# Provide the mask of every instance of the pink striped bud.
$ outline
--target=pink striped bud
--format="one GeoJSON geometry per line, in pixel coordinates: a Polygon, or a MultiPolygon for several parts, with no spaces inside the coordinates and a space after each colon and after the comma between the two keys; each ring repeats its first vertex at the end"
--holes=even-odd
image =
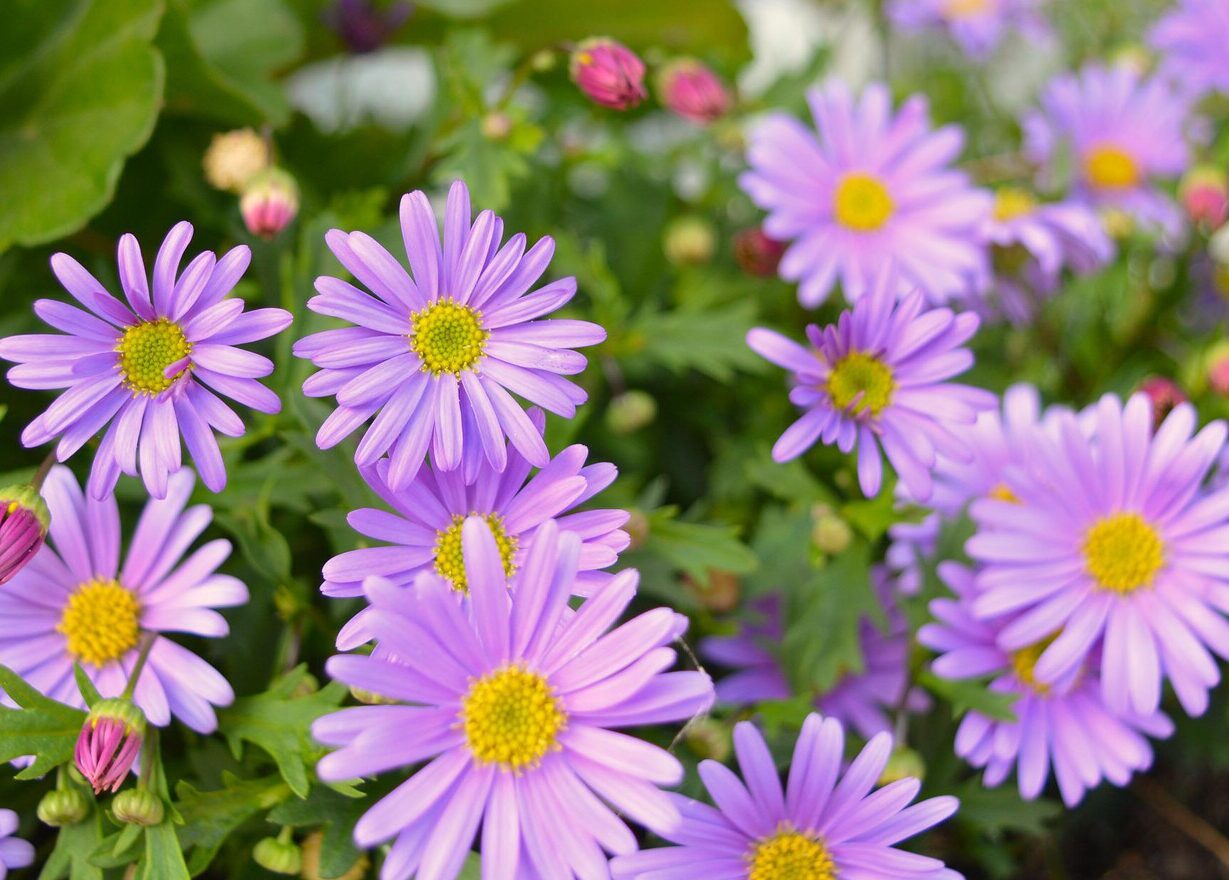
{"type": "Polygon", "coordinates": [[[658,77],[658,93],[661,101],[668,109],[685,118],[701,124],[708,124],[725,115],[732,105],[732,96],[724,84],[710,68],[693,59],[683,58],[671,62],[664,67],[658,77]]]}
{"type": "Polygon", "coordinates": [[[641,59],[625,46],[609,38],[591,38],[580,43],[570,57],[570,72],[572,79],[587,96],[598,104],[618,110],[628,110],[638,105],[648,95],[644,84],[645,66],[641,59]]]}
{"type": "Polygon", "coordinates": [[[113,698],[99,701],[90,712],[79,736],[74,755],[76,767],[91,784],[96,794],[117,790],[125,780],[139,752],[146,727],[146,719],[142,710],[127,698],[113,698]]]}

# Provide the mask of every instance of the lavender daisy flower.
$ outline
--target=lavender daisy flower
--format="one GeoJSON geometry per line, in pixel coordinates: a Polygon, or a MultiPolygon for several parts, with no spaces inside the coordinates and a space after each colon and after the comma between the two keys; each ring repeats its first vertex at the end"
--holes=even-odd
{"type": "Polygon", "coordinates": [[[271,360],[235,346],[273,336],[290,325],[293,316],[281,309],[244,310],[243,300],[226,297],[249,265],[251,251],[242,245],[217,260],[212,252],[201,253],[179,274],[180,261],[194,231],[187,221],[174,226],[158,251],[149,285],[137,240],[129,233],[121,237],[118,248],[118,274],[128,305],[115,298],[78,262],[63,252],[53,255],[50,266],[60,282],[87,311],[46,298],[35,303],[34,312],[48,324],[68,335],[43,334],[15,336],[0,340],[0,357],[20,364],[7,372],[9,383],[31,389],[69,388],[23,431],[22,443],[31,448],[60,437],[56,456],[63,462],[110,423],[94,459],[89,482],[90,495],[101,499],[113,490],[120,474],[141,475],[150,494],[161,499],[168,492],[168,475],[181,467],[181,435],[206,487],[217,493],[226,485],[226,472],[213,431],[234,437],[245,433],[244,423],[217,393],[266,414],[280,411],[278,396],[256,380],[273,372],[271,360]]]}
{"type": "Polygon", "coordinates": [[[1186,94],[1197,97],[1213,91],[1229,94],[1229,54],[1224,47],[1229,46],[1229,3],[1224,0],[1181,0],[1175,7],[1160,20],[1150,34],[1150,42],[1163,56],[1160,68],[1161,75],[1177,83],[1186,94]]]}
{"type": "Polygon", "coordinates": [[[1005,186],[997,191],[993,213],[983,226],[982,235],[991,248],[993,272],[985,272],[976,286],[992,302],[991,314],[1000,313],[1017,325],[1027,324],[1035,314],[1039,299],[1049,297],[1058,291],[1065,267],[1079,274],[1088,274],[1103,267],[1114,257],[1114,246],[1096,213],[1082,202],[1041,203],[1026,189],[1005,186]]]}
{"type": "Polygon", "coordinates": [[[567,277],[528,293],[547,267],[554,252],[553,240],[545,237],[527,252],[525,235],[518,233],[501,247],[503,223],[492,211],[483,211],[472,224],[468,189],[458,180],[448,194],[442,244],[430,203],[422,192],[407,194],[401,201],[401,226],[412,277],[393,256],[366,233],[331,230],[325,238],[333,253],[370,293],[332,276],[319,277],[308,308],[358,325],[315,333],[297,342],[294,351],[321,369],[303,384],[308,396],[336,396],[339,405],[321,427],[316,442],[327,449],[372,419],[357,450],[356,463],[367,467],[388,452],[391,460],[387,478],[394,490],[408,487],[429,451],[437,471],[462,470],[471,482],[483,457],[496,472],[506,469],[508,440],[533,466],[545,467],[550,457],[541,435],[509,391],[568,419],[587,394],[565,377],[583,371],[587,360],[571,348],[598,344],[606,338],[600,326],[579,320],[534,320],[563,306],[576,294],[575,278],[567,277]]]}
{"type": "Polygon", "coordinates": [[[362,816],[355,828],[355,842],[365,847],[393,839],[381,876],[393,880],[415,876],[447,879],[457,876],[480,824],[484,877],[606,877],[606,853],[634,852],[637,840],[611,808],[659,833],[679,823],[679,812],[658,786],[678,784],[684,769],[666,750],[610,729],[687,719],[712,702],[712,682],[701,672],[663,672],[675,662],[675,652],[666,646],[678,633],[677,616],[666,607],[650,611],[617,628],[609,629],[635,596],[636,572],[621,571],[598,595],[568,612],[583,541],[574,533],[560,533],[553,522],[542,524],[510,589],[496,539],[482,518],[470,517],[461,531],[472,615],[463,614],[447,584],[432,573],[420,576],[414,594],[375,577],[364,588],[376,612],[367,621],[383,656],[347,655],[332,658],[326,667],[333,677],[401,704],[348,708],[313,724],[315,738],[340,749],[322,759],[317,769],[322,779],[336,781],[427,763],[362,816]]]}
{"type": "Polygon", "coordinates": [[[845,735],[839,722],[813,713],[805,720],[795,747],[786,784],[783,788],[776,765],[760,731],[746,721],[735,726],[734,743],[743,779],[715,760],[702,761],[698,770],[716,807],[676,796],[683,823],[662,836],[675,845],[614,858],[611,867],[614,880],[692,880],[699,873],[724,880],[761,880],[863,878],[878,880],[960,880],[961,876],[935,859],[895,849],[896,844],[945,820],[959,808],[956,798],[938,797],[907,807],[920,791],[920,781],[908,776],[871,793],[887,764],[893,746],[890,734],[876,735],[842,775],[845,735]]]}
{"type": "Polygon", "coordinates": [[[916,94],[893,116],[888,88],[872,83],[855,102],[844,83],[834,81],[808,95],[819,137],[790,116],[775,114],[752,132],[748,152],[749,169],[739,183],[757,205],[769,212],[763,228],[771,238],[792,241],[779,266],[782,278],[800,282],[799,300],[811,308],[825,301],[839,277],[846,299],[852,302],[895,271],[902,290],[917,287],[932,300],[941,301],[966,292],[969,277],[985,257],[975,233],[990,209],[990,196],[973,188],[964,174],[949,168],[965,142],[960,128],[950,126],[931,132],[926,99],[916,94]]]}
{"type": "Polygon", "coordinates": [[[770,330],[759,328],[748,331],[747,342],[758,354],[794,373],[790,400],[805,411],[774,444],[773,458],[780,463],[797,457],[818,441],[847,453],[858,445],[858,477],[863,492],[869,497],[878,493],[882,477],[880,446],[915,499],[926,501],[932,490],[931,472],[938,453],[958,461],[968,461],[971,453],[961,433],[976,420],[978,411],[995,406],[995,397],[982,389],[945,381],[971,367],[974,356],[963,345],[976,331],[979,321],[973,313],[954,314],[945,307],[923,312],[922,294],[916,291],[895,304],[890,281],[883,279],[878,288],[840,315],[837,325],[807,327],[808,349],[770,330]]]}
{"type": "Polygon", "coordinates": [[[147,503],[122,564],[118,507],[112,495],[101,501],[84,495],[69,469],[57,466],[50,473],[42,490],[51,513],[50,542],[0,593],[0,620],[17,621],[0,634],[0,660],[47,696],[68,704],[84,706],[74,679],[74,663],[79,664],[105,698],[122,694],[145,639],[154,639],[133,697],[153,725],[166,726],[173,715],[201,734],[216,729],[214,706],[230,705],[234,693],[225,678],[209,664],[166,636],[176,632],[211,638],[226,636],[229,625],[215,609],[246,603],[248,591],[241,581],[215,571],[231,552],[228,540],[212,540],[183,560],[190,543],[209,525],[213,513],[206,504],[184,509],[195,481],[191,470],[183,469],[170,476],[166,498],[147,503]]]}
{"type": "MultiPolygon", "coordinates": [[[[401,587],[411,587],[421,573],[434,571],[459,593],[469,592],[462,556],[462,525],[468,516],[478,516],[487,522],[499,546],[505,574],[510,577],[523,565],[530,544],[543,523],[553,519],[562,531],[576,533],[582,540],[579,571],[573,585],[578,595],[590,595],[612,577],[600,571],[614,563],[631,538],[620,528],[630,516],[625,510],[601,509],[571,512],[614,482],[618,470],[610,463],[585,464],[589,450],[578,444],[563,451],[526,483],[532,466],[514,449],[509,451],[508,468],[500,474],[483,461],[476,480],[467,487],[459,472],[439,472],[424,466],[407,489],[393,491],[386,480],[390,462],[383,460],[362,472],[370,485],[395,512],[369,508],[353,511],[347,520],[358,533],[390,545],[358,549],[338,555],[324,565],[322,592],[333,597],[362,596],[362,580],[371,575],[383,577],[401,587]]],[[[338,647],[346,651],[366,640],[361,626],[364,610],[339,633],[338,647]]],[[[540,431],[543,421],[540,410],[530,414],[540,431]]]]}
{"type": "Polygon", "coordinates": [[[1032,467],[1004,472],[1007,486],[1017,502],[983,497],[969,508],[979,530],[966,546],[969,555],[986,566],[977,579],[982,593],[971,603],[975,615],[986,620],[1014,614],[997,639],[1005,651],[1020,651],[1054,637],[1040,654],[1034,673],[1039,682],[1053,686],[1086,664],[1095,651],[1101,652],[1101,687],[1107,706],[1116,713],[1150,714],[1158,708],[1163,681],[1170,680],[1185,711],[1195,716],[1206,710],[1209,689],[1219,681],[1219,671],[1210,651],[1229,658],[1229,583],[1229,555],[1224,538],[1229,531],[1229,492],[1206,492],[1200,487],[1225,443],[1226,427],[1221,421],[1209,425],[1192,438],[1197,416],[1190,404],[1177,405],[1153,435],[1153,419],[1147,396],[1136,393],[1124,407],[1116,396],[1106,395],[1086,414],[1084,426],[1073,413],[1058,413],[1053,432],[1038,432],[1032,467]]]}
{"type": "Polygon", "coordinates": [[[962,721],[955,740],[956,753],[975,767],[985,767],[984,784],[996,788],[1016,768],[1020,796],[1032,800],[1041,794],[1052,767],[1065,804],[1074,806],[1103,779],[1124,787],[1134,772],[1146,770],[1152,762],[1152,750],[1144,734],[1164,738],[1173,732],[1172,722],[1158,711],[1146,714],[1112,712],[1103,701],[1095,663],[1073,668],[1051,685],[1036,679],[1033,668],[1049,639],[1009,652],[998,646],[998,637],[1009,621],[982,622],[973,615],[972,606],[979,593],[972,570],[948,561],[939,565],[939,574],[956,594],[956,599],[942,598],[929,603],[935,621],[920,628],[918,640],[941,654],[933,663],[934,674],[951,679],[991,677],[990,691],[1014,696],[1014,721],[999,721],[972,710],[962,721]]]}
{"type": "Polygon", "coordinates": [[[1009,32],[1015,29],[1033,40],[1047,37],[1050,31],[1037,10],[1037,0],[895,0],[888,6],[888,15],[894,24],[906,30],[944,29],[968,56],[976,60],[984,60],[994,52],[1009,32]]]}
{"type": "Polygon", "coordinates": [[[1077,74],[1064,74],[1051,81],[1042,95],[1041,109],[1024,118],[1026,156],[1038,164],[1048,185],[1071,188],[1075,196],[1096,208],[1115,210],[1176,236],[1182,228],[1181,213],[1171,199],[1160,190],[1157,183],[1178,176],[1187,166],[1188,155],[1183,133],[1188,107],[1159,77],[1141,81],[1137,71],[1124,64],[1109,68],[1091,64],[1077,74]],[[1065,170],[1067,179],[1060,177],[1060,169],[1065,170]]]}
{"type": "MultiPolygon", "coordinates": [[[[858,627],[864,667],[861,672],[845,672],[827,692],[815,695],[814,704],[820,712],[854,728],[866,739],[893,727],[888,713],[902,705],[907,685],[908,632],[903,617],[894,609],[888,608],[889,629],[886,633],[869,620],[863,620],[858,627]]],[[[717,698],[724,703],[737,706],[750,706],[765,700],[789,699],[794,694],[772,647],[779,645],[784,634],[781,616],[781,596],[772,594],[751,601],[735,635],[707,637],[699,645],[702,656],[733,671],[716,684],[717,698]]]]}
{"type": "Polygon", "coordinates": [[[4,880],[9,869],[17,869],[27,867],[34,863],[35,852],[34,847],[28,842],[11,836],[18,830],[19,820],[17,814],[10,809],[0,809],[0,880],[4,880]]]}

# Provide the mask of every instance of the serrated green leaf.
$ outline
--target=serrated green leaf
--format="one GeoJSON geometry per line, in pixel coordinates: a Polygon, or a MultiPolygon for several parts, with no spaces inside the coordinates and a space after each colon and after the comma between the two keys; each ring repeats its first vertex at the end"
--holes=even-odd
{"type": "Polygon", "coordinates": [[[666,507],[650,513],[649,535],[643,550],[664,559],[676,568],[698,579],[707,578],[710,569],[739,575],[752,571],[758,563],[757,557],[738,537],[738,527],[684,521],[677,518],[676,508],[666,507]]]}
{"type": "Polygon", "coordinates": [[[265,693],[236,700],[232,706],[219,712],[219,728],[237,759],[242,757],[243,743],[250,743],[262,749],[274,760],[283,778],[297,796],[306,798],[310,787],[307,775],[307,762],[320,751],[310,738],[310,727],[313,721],[339,706],[346,693],[345,687],[336,681],[317,691],[302,695],[295,694],[308,680],[306,666],[301,666],[275,681],[265,693]]]}
{"type": "Polygon", "coordinates": [[[145,143],[152,131],[163,92],[163,60],[151,45],[163,9],[160,0],[12,0],[4,5],[4,27],[0,29],[0,193],[4,193],[0,222],[0,252],[13,243],[31,245],[51,240],[75,231],[109,202],[126,159],[145,143]]]}
{"type": "Polygon", "coordinates": [[[91,858],[102,842],[102,818],[100,809],[94,809],[82,822],[58,829],[55,846],[39,873],[39,880],[103,880],[104,875],[102,868],[92,863],[91,858]]]}
{"type": "Polygon", "coordinates": [[[86,712],[45,697],[7,667],[0,666],[0,687],[20,708],[0,707],[0,761],[8,761],[25,756],[34,756],[33,763],[15,775],[19,779],[29,779],[43,776],[50,770],[72,760],[75,744],[86,718],[86,712]]]}
{"type": "Polygon", "coordinates": [[[694,369],[720,382],[730,381],[738,371],[757,372],[763,370],[765,362],[746,345],[745,336],[756,322],[756,306],[749,302],[737,302],[698,311],[680,309],[668,312],[651,312],[640,315],[628,333],[637,357],[679,373],[694,369]]]}
{"type": "Polygon", "coordinates": [[[993,789],[987,788],[977,779],[971,779],[955,794],[960,800],[960,809],[957,815],[958,820],[978,827],[989,834],[1010,831],[1034,835],[1044,834],[1048,823],[1063,813],[1063,805],[1046,799],[1028,801],[1022,800],[1012,786],[1003,786],[993,789]]]}
{"type": "Polygon", "coordinates": [[[232,832],[257,813],[275,806],[291,795],[290,787],[277,775],[255,780],[243,780],[229,773],[223,773],[223,788],[212,791],[202,791],[185,781],[177,782],[175,805],[185,822],[178,830],[179,841],[185,852],[189,852],[188,868],[192,876],[197,876],[209,866],[221,845],[232,832]]]}

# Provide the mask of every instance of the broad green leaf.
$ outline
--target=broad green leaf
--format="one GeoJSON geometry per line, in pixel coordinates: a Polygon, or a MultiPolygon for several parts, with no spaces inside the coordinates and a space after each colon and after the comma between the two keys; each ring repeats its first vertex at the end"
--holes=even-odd
{"type": "Polygon", "coordinates": [[[14,708],[0,705],[0,761],[8,761],[24,756],[34,756],[33,763],[16,774],[18,779],[29,779],[41,777],[53,768],[72,760],[75,744],[86,718],[86,712],[47,698],[24,682],[21,677],[6,667],[0,666],[0,688],[21,708],[14,708]]]}
{"type": "Polygon", "coordinates": [[[353,828],[359,818],[372,804],[371,799],[345,794],[330,786],[316,784],[307,798],[286,800],[269,813],[268,820],[279,825],[323,829],[320,854],[320,874],[326,877],[340,876],[350,869],[361,856],[361,852],[353,843],[353,828]]]}
{"type": "Polygon", "coordinates": [[[738,537],[738,527],[685,521],[677,519],[677,508],[665,507],[653,512],[650,516],[649,536],[644,546],[644,552],[656,555],[666,560],[676,568],[698,579],[706,578],[710,569],[735,574],[744,574],[754,569],[758,563],[756,556],[738,537]]]}
{"type": "Polygon", "coordinates": [[[162,0],[10,0],[3,8],[4,27],[0,28],[0,191],[4,207],[0,212],[0,251],[12,244],[30,245],[52,240],[77,230],[111,200],[125,160],[151,136],[163,92],[163,62],[151,44],[162,12],[162,0]]]}
{"type": "Polygon", "coordinates": [[[190,875],[178,837],[174,826],[168,818],[158,825],[145,829],[145,847],[143,856],[138,864],[134,880],[189,880],[190,875]]]}
{"type": "Polygon", "coordinates": [[[177,783],[175,805],[184,820],[183,826],[178,829],[179,842],[185,852],[191,851],[188,866],[191,874],[196,877],[209,866],[221,845],[232,832],[257,813],[282,802],[292,794],[289,786],[277,775],[255,780],[243,780],[230,773],[224,773],[222,778],[223,788],[212,791],[200,791],[185,780],[177,783]]]}
{"type": "MultiPolygon", "coordinates": [[[[101,868],[92,863],[91,858],[102,842],[102,818],[100,809],[94,809],[82,822],[59,829],[54,848],[44,864],[39,875],[39,880],[103,880],[104,874],[101,868]]],[[[82,789],[88,798],[88,789],[82,789]]]]}
{"type": "Polygon", "coordinates": [[[265,693],[236,700],[232,706],[219,712],[219,727],[236,758],[241,758],[244,742],[257,745],[272,757],[286,782],[298,797],[307,797],[310,787],[307,774],[307,762],[314,759],[320,750],[310,738],[310,726],[313,721],[336,708],[340,704],[346,693],[344,686],[335,682],[315,692],[298,695],[298,691],[309,682],[306,666],[301,666],[275,681],[265,693]]]}

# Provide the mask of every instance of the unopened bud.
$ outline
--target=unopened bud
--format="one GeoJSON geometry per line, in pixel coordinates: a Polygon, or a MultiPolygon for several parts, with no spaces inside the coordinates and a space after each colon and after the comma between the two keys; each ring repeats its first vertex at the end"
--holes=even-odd
{"type": "Polygon", "coordinates": [[[1207,376],[1209,384],[1216,393],[1223,396],[1229,396],[1229,342],[1222,341],[1213,346],[1207,356],[1207,376]]]}
{"type": "Polygon", "coordinates": [[[710,759],[723,762],[729,757],[731,750],[731,732],[725,725],[711,718],[705,717],[692,722],[686,729],[685,736],[688,746],[694,754],[703,759],[710,759]]]}
{"type": "Polygon", "coordinates": [[[1194,223],[1209,229],[1216,229],[1229,218],[1229,177],[1223,169],[1212,166],[1202,165],[1190,169],[1182,178],[1178,192],[1180,201],[1189,219],[1194,223]]]}
{"type": "Polygon", "coordinates": [[[36,489],[28,485],[19,485],[0,489],[0,585],[7,583],[34,557],[43,546],[49,526],[50,518],[46,505],[36,489]]]}
{"type": "Polygon", "coordinates": [[[125,779],[139,752],[146,727],[146,719],[141,709],[128,699],[113,698],[99,701],[90,712],[84,724],[75,748],[75,765],[97,794],[118,789],[125,779]]]}
{"type": "Polygon", "coordinates": [[[258,842],[253,851],[253,859],[261,867],[275,874],[298,876],[302,870],[303,858],[302,849],[291,840],[284,841],[274,837],[266,837],[258,842]]]}
{"type": "Polygon", "coordinates": [[[1159,376],[1152,376],[1145,379],[1139,386],[1139,391],[1148,397],[1152,405],[1154,425],[1158,426],[1176,406],[1186,401],[1187,397],[1181,388],[1171,379],[1159,376]]]}
{"type": "Polygon", "coordinates": [[[293,177],[282,169],[269,168],[251,179],[245,186],[240,201],[240,209],[245,225],[251,234],[267,239],[273,239],[292,222],[298,213],[299,203],[298,187],[293,177]]]}
{"type": "Polygon", "coordinates": [[[635,550],[644,546],[650,535],[651,528],[649,518],[642,510],[632,509],[629,513],[629,518],[623,528],[630,538],[629,550],[635,550]]]}
{"type": "Polygon", "coordinates": [[[817,549],[828,555],[836,555],[845,551],[849,546],[853,536],[852,529],[846,521],[832,512],[826,512],[816,518],[812,530],[812,540],[817,549]]]}
{"type": "Polygon", "coordinates": [[[165,807],[162,799],[148,789],[140,788],[130,788],[116,795],[111,803],[111,811],[116,821],[125,824],[151,826],[161,824],[165,815],[165,807]]]}
{"type": "Polygon", "coordinates": [[[925,777],[926,765],[921,755],[909,747],[899,747],[892,752],[880,778],[878,784],[882,786],[904,779],[911,778],[920,780],[925,777]]]}
{"type": "Polygon", "coordinates": [[[598,104],[618,110],[628,110],[638,105],[648,95],[644,83],[645,65],[637,55],[618,42],[608,38],[591,38],[580,43],[571,55],[569,67],[571,78],[588,97],[598,104]]]}
{"type": "Polygon", "coordinates": [[[663,68],[658,77],[658,91],[661,102],[674,113],[701,124],[708,124],[726,114],[732,105],[732,94],[712,70],[698,61],[686,58],[672,61],[663,68]]]}
{"type": "Polygon", "coordinates": [[[267,141],[250,128],[246,128],[215,135],[203,157],[203,167],[206,180],[217,189],[239,193],[252,177],[269,166],[271,158],[267,141]]]}
{"type": "Polygon", "coordinates": [[[716,244],[716,236],[712,224],[703,218],[694,216],[677,217],[665,229],[664,250],[667,258],[672,264],[680,266],[706,264],[712,259],[716,244]]]}
{"type": "Polygon", "coordinates": [[[657,414],[657,403],[650,394],[642,390],[632,389],[616,395],[610,402],[605,417],[607,426],[615,435],[626,436],[635,433],[653,422],[657,414]]]}
{"type": "Polygon", "coordinates": [[[506,139],[512,130],[512,121],[508,114],[497,111],[485,115],[481,121],[480,126],[483,136],[489,140],[496,141],[502,141],[506,139]]]}
{"type": "Polygon", "coordinates": [[[43,823],[53,827],[65,827],[74,825],[82,821],[89,814],[90,804],[84,795],[74,788],[52,790],[44,795],[37,807],[37,816],[43,823]]]}
{"type": "Polygon", "coordinates": [[[747,274],[758,277],[770,277],[776,275],[780,261],[786,249],[785,243],[772,239],[759,226],[740,231],[734,238],[734,254],[739,265],[747,274]]]}
{"type": "Polygon", "coordinates": [[[684,574],[682,580],[684,584],[704,607],[719,613],[732,611],[737,605],[741,591],[741,582],[733,573],[709,569],[705,580],[701,581],[688,574],[684,574]]]}

